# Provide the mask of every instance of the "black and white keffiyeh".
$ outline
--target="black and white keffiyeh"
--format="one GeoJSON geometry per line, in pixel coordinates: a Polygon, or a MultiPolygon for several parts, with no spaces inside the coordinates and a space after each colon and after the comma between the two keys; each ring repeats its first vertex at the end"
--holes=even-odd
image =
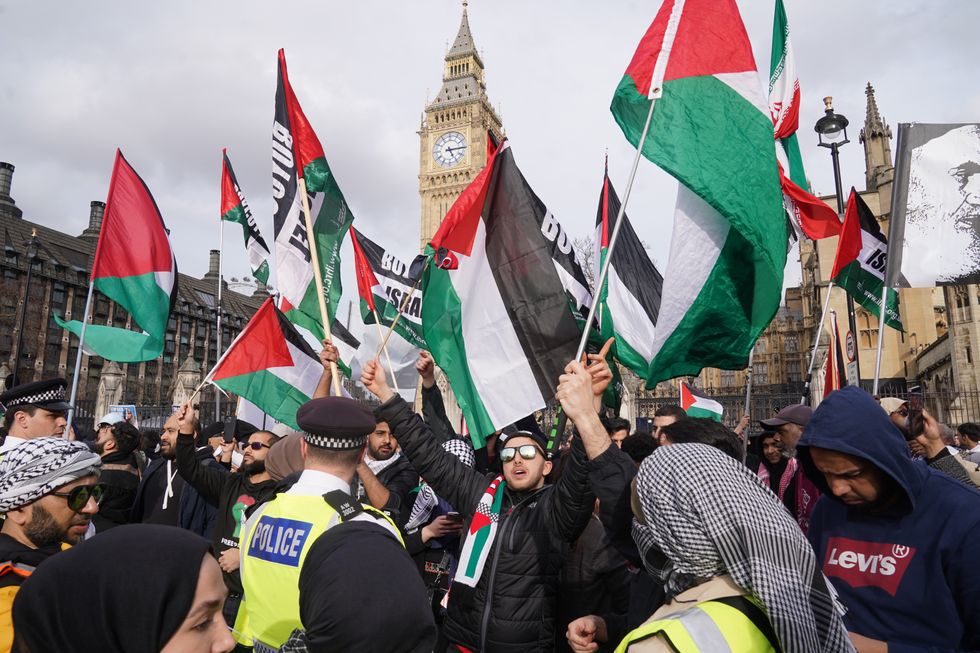
{"type": "Polygon", "coordinates": [[[756,476],[748,468],[713,447],[701,444],[677,444],[660,448],[643,462],[637,475],[636,490],[645,525],[634,521],[633,533],[648,570],[668,586],[668,594],[675,594],[700,582],[722,574],[729,574],[735,583],[762,603],[786,653],[854,651],[839,613],[835,599],[810,544],[776,497],[760,485],[756,476]]]}
{"type": "MultiPolygon", "coordinates": [[[[428,523],[433,510],[438,504],[438,496],[428,483],[422,482],[420,486],[408,520],[404,528],[407,532],[428,523]]],[[[464,440],[456,438],[442,442],[443,449],[454,455],[463,463],[472,469],[475,465],[475,453],[471,444],[464,440]]]]}
{"type": "Polygon", "coordinates": [[[44,437],[29,440],[5,453],[0,461],[0,513],[6,513],[38,499],[59,487],[83,477],[99,473],[101,458],[82,443],[69,441],[55,437],[44,437]]]}

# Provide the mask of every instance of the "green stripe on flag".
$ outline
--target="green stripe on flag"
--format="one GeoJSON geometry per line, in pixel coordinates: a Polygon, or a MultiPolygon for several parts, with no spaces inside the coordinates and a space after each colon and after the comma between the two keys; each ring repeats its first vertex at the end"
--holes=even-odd
{"type": "MultiPolygon", "coordinates": [[[[862,268],[860,257],[841,269],[834,281],[850,295],[864,308],[876,317],[880,317],[880,309],[882,290],[882,280],[862,268]]],[[[899,308],[899,296],[894,288],[889,288],[886,298],[886,308],[885,321],[886,325],[899,331],[903,331],[899,308]]]]}
{"type": "Polygon", "coordinates": [[[694,418],[705,418],[720,422],[722,421],[722,414],[705,408],[701,408],[696,405],[694,405],[686,411],[688,416],[694,418]]]}
{"type": "Polygon", "coordinates": [[[294,386],[267,370],[262,370],[257,372],[222,379],[213,383],[226,391],[245,398],[254,404],[271,417],[295,429],[300,429],[296,419],[296,413],[303,404],[311,399],[294,386]]]}
{"type": "Polygon", "coordinates": [[[159,286],[155,272],[146,274],[124,277],[100,277],[95,279],[95,288],[129,310],[132,317],[145,332],[162,336],[166,331],[170,308],[169,288],[165,290],[159,286]]]}

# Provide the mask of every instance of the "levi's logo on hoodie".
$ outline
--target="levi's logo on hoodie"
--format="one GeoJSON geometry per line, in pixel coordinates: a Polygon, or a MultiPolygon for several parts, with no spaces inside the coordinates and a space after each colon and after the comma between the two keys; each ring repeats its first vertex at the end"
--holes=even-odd
{"type": "Polygon", "coordinates": [[[839,537],[830,537],[827,544],[827,552],[823,567],[826,576],[839,578],[852,587],[863,587],[870,586],[879,587],[894,597],[905,573],[916,552],[915,548],[898,544],[860,541],[839,537]]]}

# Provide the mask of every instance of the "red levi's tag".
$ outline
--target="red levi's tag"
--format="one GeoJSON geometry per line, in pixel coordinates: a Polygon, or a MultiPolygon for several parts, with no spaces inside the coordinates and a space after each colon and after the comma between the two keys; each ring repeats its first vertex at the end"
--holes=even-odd
{"type": "Polygon", "coordinates": [[[916,552],[915,548],[898,544],[861,541],[838,537],[833,537],[828,540],[827,551],[823,565],[823,570],[826,576],[839,578],[852,587],[878,587],[894,597],[905,573],[916,552]]]}

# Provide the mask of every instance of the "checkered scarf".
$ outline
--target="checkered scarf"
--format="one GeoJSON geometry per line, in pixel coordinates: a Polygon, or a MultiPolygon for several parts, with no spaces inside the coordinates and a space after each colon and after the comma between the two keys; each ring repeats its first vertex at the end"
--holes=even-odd
{"type": "MultiPolygon", "coordinates": [[[[423,481],[418,488],[418,493],[412,507],[409,519],[406,523],[404,529],[410,531],[427,523],[433,510],[438,504],[438,497],[430,485],[423,481]]],[[[463,463],[472,469],[475,465],[475,454],[472,446],[467,442],[461,439],[450,439],[442,443],[442,448],[455,456],[463,463]]]]}
{"type": "Polygon", "coordinates": [[[479,581],[498,529],[499,519],[506,487],[506,483],[502,475],[493,480],[483,495],[468,527],[459,562],[453,581],[475,588],[479,581]]]}
{"type": "Polygon", "coordinates": [[[5,453],[0,463],[0,513],[6,513],[36,500],[62,486],[83,477],[99,473],[101,458],[83,444],[54,437],[33,438],[5,453]]]}
{"type": "Polygon", "coordinates": [[[636,490],[647,526],[634,522],[633,534],[649,571],[665,583],[672,594],[719,575],[729,574],[736,584],[762,603],[786,653],[853,651],[831,589],[821,571],[813,550],[795,522],[773,494],[761,486],[751,470],[713,447],[700,444],[677,444],[661,448],[644,460],[637,477],[636,490]]]}

